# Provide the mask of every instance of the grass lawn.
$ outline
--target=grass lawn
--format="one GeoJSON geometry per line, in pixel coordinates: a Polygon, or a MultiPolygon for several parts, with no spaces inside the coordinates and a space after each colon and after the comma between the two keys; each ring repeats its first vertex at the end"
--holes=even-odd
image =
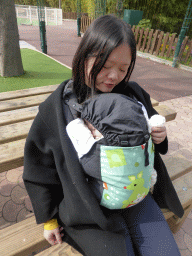
{"type": "MultiPolygon", "coordinates": [[[[39,24],[39,20],[32,20],[32,21],[31,23],[29,18],[17,18],[17,24],[20,25],[24,24],[29,25],[38,26],[39,24]]],[[[52,22],[48,21],[47,24],[48,25],[56,25],[56,22],[52,22]]]]}
{"type": "Polygon", "coordinates": [[[36,51],[29,49],[23,48],[25,49],[21,49],[21,54],[24,71],[25,72],[22,76],[16,77],[0,77],[0,92],[11,91],[29,88],[44,86],[50,85],[59,84],[63,81],[71,77],[71,70],[46,56],[36,51]]]}

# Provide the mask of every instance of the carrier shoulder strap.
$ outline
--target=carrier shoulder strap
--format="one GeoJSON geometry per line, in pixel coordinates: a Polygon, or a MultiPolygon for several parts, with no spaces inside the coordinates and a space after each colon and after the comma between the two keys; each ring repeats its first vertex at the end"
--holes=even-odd
{"type": "MultiPolygon", "coordinates": [[[[71,113],[73,117],[73,119],[76,119],[77,117],[78,112],[81,112],[82,108],[83,107],[79,104],[78,103],[76,95],[73,93],[72,89],[72,85],[73,81],[71,80],[70,80],[65,87],[63,94],[64,103],[68,106],[71,113]]],[[[67,122],[69,122],[68,119],[67,122]]]]}

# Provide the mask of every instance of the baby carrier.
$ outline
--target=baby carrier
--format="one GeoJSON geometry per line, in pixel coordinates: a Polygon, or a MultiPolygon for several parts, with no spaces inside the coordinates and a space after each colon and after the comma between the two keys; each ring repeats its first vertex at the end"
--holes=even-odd
{"type": "MultiPolygon", "coordinates": [[[[121,209],[130,207],[140,202],[149,193],[151,177],[153,171],[154,159],[154,146],[149,134],[147,121],[143,113],[142,106],[135,100],[124,95],[112,93],[105,93],[97,95],[87,100],[81,105],[77,103],[77,100],[71,89],[66,88],[64,100],[71,110],[72,113],[79,112],[81,118],[91,123],[103,136],[103,138],[95,142],[89,151],[79,159],[82,166],[85,172],[88,176],[88,183],[98,199],[101,205],[110,209],[121,209]]],[[[79,131],[77,126],[77,133],[79,131]]]]}

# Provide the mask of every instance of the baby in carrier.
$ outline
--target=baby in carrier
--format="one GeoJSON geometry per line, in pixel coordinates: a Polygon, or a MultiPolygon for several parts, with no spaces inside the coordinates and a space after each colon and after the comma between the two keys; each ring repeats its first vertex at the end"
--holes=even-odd
{"type": "Polygon", "coordinates": [[[130,207],[142,201],[152,188],[155,183],[157,178],[157,174],[153,167],[154,163],[154,147],[150,135],[150,127],[147,112],[143,104],[124,95],[112,93],[104,93],[96,96],[85,101],[82,105],[76,104],[76,109],[79,109],[81,117],[75,119],[67,125],[67,132],[73,144],[87,178],[88,183],[95,194],[100,204],[105,207],[111,209],[121,209],[130,207]]]}

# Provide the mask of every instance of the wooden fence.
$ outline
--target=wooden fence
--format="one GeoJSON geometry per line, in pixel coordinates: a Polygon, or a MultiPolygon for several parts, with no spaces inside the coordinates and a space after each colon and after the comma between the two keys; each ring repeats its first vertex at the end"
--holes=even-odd
{"type": "Polygon", "coordinates": [[[81,32],[84,33],[85,33],[85,32],[94,19],[91,18],[83,15],[81,18],[81,32]]]}
{"type": "MultiPolygon", "coordinates": [[[[63,19],[77,19],[77,13],[75,12],[63,12],[63,19]]],[[[85,17],[83,16],[87,17],[89,15],[86,13],[82,13],[81,16],[82,16],[85,17]]]]}
{"type": "MultiPolygon", "coordinates": [[[[174,32],[174,34],[166,33],[166,35],[163,31],[150,29],[152,30],[136,27],[134,26],[133,25],[132,30],[134,32],[137,45],[137,50],[142,52],[149,53],[153,55],[172,59],[174,56],[178,39],[178,38],[174,32]]],[[[187,65],[192,66],[192,40],[190,40],[188,36],[186,36],[183,41],[181,49],[179,55],[180,62],[184,64],[189,64],[187,65]]]]}
{"type": "MultiPolygon", "coordinates": [[[[137,45],[137,50],[145,53],[149,53],[153,55],[165,58],[170,58],[170,60],[172,60],[175,53],[176,47],[178,41],[178,37],[176,37],[176,34],[166,33],[166,34],[162,31],[158,30],[141,28],[134,26],[133,25],[132,30],[134,33],[137,45]]],[[[179,55],[180,63],[192,66],[192,40],[190,40],[188,36],[186,36],[183,41],[181,49],[179,55]]],[[[84,33],[93,20],[93,19],[90,18],[82,15],[81,20],[81,32],[84,33]]]]}

